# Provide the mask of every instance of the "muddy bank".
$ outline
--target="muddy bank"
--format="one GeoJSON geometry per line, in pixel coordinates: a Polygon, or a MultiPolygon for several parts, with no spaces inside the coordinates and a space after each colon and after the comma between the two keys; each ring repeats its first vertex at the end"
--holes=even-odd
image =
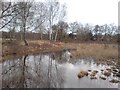
{"type": "Polygon", "coordinates": [[[48,52],[54,52],[59,51],[64,49],[64,48],[61,43],[55,43],[47,41],[29,41],[28,40],[29,46],[25,46],[23,42],[21,41],[17,42],[19,41],[6,41],[2,42],[2,59],[3,61],[7,59],[8,58],[16,56],[21,56],[25,55],[34,54],[48,52]]]}
{"type": "Polygon", "coordinates": [[[106,44],[84,43],[71,43],[57,42],[53,42],[42,40],[36,40],[32,41],[28,41],[29,45],[30,46],[25,46],[23,42],[21,41],[2,41],[2,59],[3,61],[12,56],[12,57],[17,56],[21,56],[31,54],[36,54],[46,52],[55,52],[63,50],[67,48],[77,50],[75,51],[71,51],[72,55],[71,57],[74,58],[74,57],[78,57],[82,58],[91,57],[96,59],[98,64],[100,63],[104,63],[103,64],[107,62],[109,64],[113,64],[112,61],[118,60],[118,45],[116,44],[107,44],[106,46],[106,44]]]}

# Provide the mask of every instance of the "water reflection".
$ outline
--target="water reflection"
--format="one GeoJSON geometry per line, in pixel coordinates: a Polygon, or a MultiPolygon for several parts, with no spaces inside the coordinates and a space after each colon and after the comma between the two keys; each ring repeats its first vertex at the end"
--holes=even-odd
{"type": "Polygon", "coordinates": [[[110,77],[105,81],[99,79],[93,80],[92,80],[88,77],[83,77],[85,78],[78,79],[77,75],[80,69],[88,70],[89,69],[94,69],[99,71],[102,69],[109,66],[103,65],[99,65],[95,64],[94,60],[90,59],[88,60],[84,60],[80,59],[76,61],[78,62],[71,63],[72,60],[72,62],[75,61],[70,58],[70,52],[69,54],[67,50],[67,54],[66,52],[53,53],[47,54],[34,55],[24,56],[20,58],[9,60],[3,63],[2,66],[2,72],[3,78],[2,76],[3,81],[2,86],[4,88],[117,88],[118,86],[118,84],[113,84],[109,82],[110,77]]]}

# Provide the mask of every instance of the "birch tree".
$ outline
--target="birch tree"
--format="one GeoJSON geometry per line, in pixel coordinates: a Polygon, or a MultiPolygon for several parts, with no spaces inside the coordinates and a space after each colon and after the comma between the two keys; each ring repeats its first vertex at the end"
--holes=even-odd
{"type": "MultiPolygon", "coordinates": [[[[48,24],[49,28],[48,26],[49,30],[49,40],[53,40],[54,38],[53,37],[53,33],[52,26],[59,21],[60,21],[61,17],[63,19],[64,18],[66,13],[65,8],[65,6],[63,5],[61,6],[59,2],[56,0],[47,0],[48,11],[47,14],[48,20],[48,24]]],[[[57,33],[56,32],[56,34],[57,34],[57,33]]]]}

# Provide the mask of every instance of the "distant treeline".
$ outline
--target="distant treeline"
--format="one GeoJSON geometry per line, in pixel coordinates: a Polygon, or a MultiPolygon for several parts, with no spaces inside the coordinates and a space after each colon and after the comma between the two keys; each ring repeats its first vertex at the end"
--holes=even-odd
{"type": "MultiPolygon", "coordinates": [[[[62,38],[59,34],[57,40],[57,41],[61,41],[72,42],[81,42],[92,41],[96,42],[94,41],[101,42],[112,43],[116,43],[120,41],[120,35],[118,34],[110,36],[111,35],[105,35],[107,36],[103,35],[91,35],[93,34],[87,35],[82,35],[71,33],[69,34],[64,34],[64,35],[62,38]]],[[[0,33],[2,33],[2,34],[0,38],[4,39],[15,40],[24,40],[21,38],[23,38],[20,32],[11,33],[13,34],[11,36],[10,32],[1,32],[0,33]]],[[[49,40],[49,34],[42,34],[42,38],[41,39],[41,34],[39,33],[26,33],[26,39],[29,40],[49,40]]]]}
{"type": "Polygon", "coordinates": [[[33,1],[26,0],[26,2],[5,2],[2,0],[0,2],[0,11],[1,9],[0,17],[0,21],[1,21],[0,25],[0,29],[2,34],[2,38],[7,39],[11,39],[23,40],[25,43],[25,45],[29,45],[27,43],[27,39],[34,40],[40,40],[61,41],[78,41],[76,42],[83,41],[97,41],[114,42],[118,42],[118,36],[119,31],[118,26],[117,26],[113,24],[95,25],[94,26],[88,23],[84,24],[84,25],[79,22],[75,22],[69,23],[65,21],[66,16],[67,12],[66,13],[67,8],[65,4],[61,4],[58,0],[45,0],[45,2],[41,2],[37,3],[33,1]]]}

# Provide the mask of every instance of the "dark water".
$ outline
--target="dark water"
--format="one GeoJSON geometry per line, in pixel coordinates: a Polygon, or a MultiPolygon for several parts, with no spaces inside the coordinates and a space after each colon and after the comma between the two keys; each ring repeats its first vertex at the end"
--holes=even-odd
{"type": "Polygon", "coordinates": [[[99,77],[101,74],[101,69],[103,69],[111,67],[111,66],[99,64],[99,65],[96,64],[93,59],[89,58],[90,59],[84,59],[72,58],[72,59],[69,57],[70,53],[68,52],[61,52],[57,53],[49,53],[45,54],[33,55],[24,56],[20,58],[8,60],[3,63],[2,64],[2,87],[5,88],[118,88],[118,83],[114,83],[108,82],[112,79],[120,79],[117,77],[113,77],[112,74],[105,80],[100,79],[99,77]],[[91,81],[90,76],[86,76],[80,79],[77,76],[80,71],[81,70],[96,70],[98,71],[97,75],[97,79],[92,80],[91,81]]]}

